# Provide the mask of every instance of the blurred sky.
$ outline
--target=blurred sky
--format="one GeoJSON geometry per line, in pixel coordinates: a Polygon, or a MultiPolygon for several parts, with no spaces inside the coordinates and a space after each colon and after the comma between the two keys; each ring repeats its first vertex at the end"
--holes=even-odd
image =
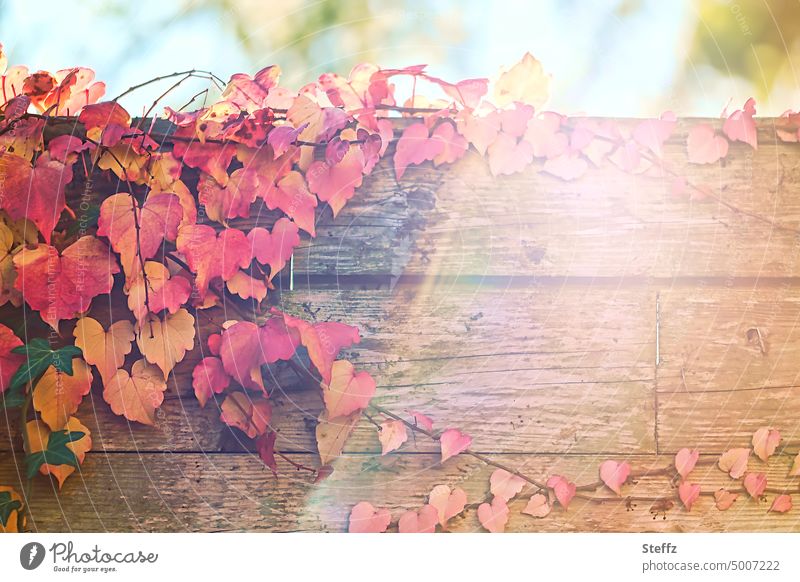
{"type": "MultiPolygon", "coordinates": [[[[530,50],[554,77],[550,107],[565,113],[623,116],[656,115],[669,108],[681,115],[717,116],[730,99],[738,108],[750,95],[757,97],[760,115],[777,115],[790,108],[800,108],[800,91],[795,64],[800,62],[800,4],[795,0],[583,0],[484,1],[360,0],[318,1],[296,0],[139,0],[135,2],[116,0],[0,0],[0,37],[10,62],[53,71],[73,65],[91,66],[108,85],[109,98],[131,85],[162,74],[195,67],[211,70],[226,80],[234,72],[252,72],[275,62],[284,69],[284,84],[297,87],[327,70],[346,74],[355,63],[369,60],[388,67],[428,62],[431,72],[450,80],[479,76],[494,76],[501,65],[511,65],[530,50]]],[[[124,103],[134,113],[141,113],[166,86],[132,94],[124,103]]],[[[200,81],[172,96],[170,104],[178,106],[204,86],[200,81]]]]}

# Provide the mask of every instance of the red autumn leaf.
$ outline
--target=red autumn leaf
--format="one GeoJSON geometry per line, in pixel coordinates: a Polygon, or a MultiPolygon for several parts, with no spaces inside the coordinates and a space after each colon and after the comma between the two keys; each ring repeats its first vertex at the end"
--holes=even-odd
{"type": "Polygon", "coordinates": [[[398,527],[399,533],[434,533],[438,519],[438,513],[436,508],[431,505],[426,505],[421,508],[419,512],[410,510],[404,513],[400,518],[398,522],[398,527]]]}
{"type": "Polygon", "coordinates": [[[694,468],[699,458],[699,451],[695,449],[683,448],[675,456],[674,464],[677,472],[682,478],[686,478],[688,475],[694,468]]]}
{"type": "Polygon", "coordinates": [[[452,122],[441,122],[434,130],[432,138],[442,142],[442,149],[440,153],[432,159],[435,167],[444,164],[449,164],[453,163],[465,155],[469,145],[467,139],[458,133],[452,122]]]}
{"type": "Polygon", "coordinates": [[[176,243],[178,251],[184,255],[191,270],[196,275],[195,282],[201,299],[205,298],[211,281],[219,277],[224,281],[231,279],[240,269],[249,266],[252,259],[250,247],[246,237],[242,231],[236,229],[228,228],[217,234],[212,227],[205,225],[184,225],[178,230],[176,243]]]}
{"type": "Polygon", "coordinates": [[[699,164],[712,164],[727,156],[729,145],[727,140],[722,136],[717,135],[710,124],[700,124],[691,128],[688,133],[687,142],[688,159],[690,163],[699,164]]]}
{"type": "Polygon", "coordinates": [[[240,429],[250,438],[254,438],[265,433],[269,426],[272,410],[268,401],[262,397],[256,397],[252,398],[243,392],[234,392],[226,397],[221,406],[222,412],[219,420],[230,426],[240,429]]]}
{"type": "Polygon", "coordinates": [[[144,277],[140,272],[130,285],[128,292],[128,307],[140,323],[148,313],[148,302],[150,313],[157,313],[166,309],[170,314],[174,314],[188,301],[191,294],[191,282],[185,277],[179,275],[171,276],[166,266],[159,262],[153,261],[146,261],[144,271],[144,277]],[[147,293],[144,289],[147,284],[147,293]]]}
{"type": "Polygon", "coordinates": [[[152,426],[155,422],[155,411],[163,403],[164,395],[167,385],[161,371],[157,366],[149,364],[145,359],[140,359],[133,363],[130,373],[120,368],[104,387],[103,398],[110,406],[114,413],[129,420],[152,426]]]}
{"type": "Polygon", "coordinates": [[[288,125],[274,127],[269,133],[267,137],[267,144],[272,147],[274,158],[278,158],[288,151],[293,146],[307,126],[307,123],[296,128],[288,125]]]}
{"type": "Polygon", "coordinates": [[[498,497],[507,502],[521,492],[526,482],[525,480],[518,476],[510,473],[503,469],[496,469],[492,474],[490,478],[490,491],[494,497],[498,497]]]}
{"type": "Polygon", "coordinates": [[[227,170],[236,152],[236,145],[229,143],[224,144],[210,143],[203,143],[196,141],[189,143],[181,141],[174,141],[173,154],[191,168],[196,168],[212,176],[220,185],[225,186],[228,180],[227,170]]]}
{"type": "Polygon", "coordinates": [[[494,497],[491,503],[483,503],[478,507],[477,514],[479,520],[482,526],[491,533],[503,533],[509,517],[509,509],[505,501],[502,498],[494,497]]]}
{"type": "Polygon", "coordinates": [[[747,470],[748,461],[751,450],[744,448],[734,448],[722,454],[718,462],[719,468],[724,472],[729,473],[732,478],[737,479],[741,477],[747,470]]]}
{"type": "Polygon", "coordinates": [[[265,465],[272,470],[273,475],[277,477],[277,463],[275,457],[275,442],[277,437],[277,433],[271,430],[255,439],[256,448],[260,458],[265,465]]]}
{"type": "Polygon", "coordinates": [[[260,70],[252,77],[243,73],[239,73],[232,75],[222,94],[221,99],[235,105],[241,109],[248,110],[260,108],[264,106],[270,90],[277,86],[282,69],[276,65],[271,65],[260,70]]]}
{"type": "Polygon", "coordinates": [[[467,500],[466,494],[461,488],[456,487],[451,491],[447,485],[438,485],[431,490],[429,495],[428,504],[436,508],[439,522],[442,528],[446,528],[449,520],[462,512],[466,506],[467,500]]]}
{"type": "Polygon", "coordinates": [[[215,356],[219,356],[222,338],[220,333],[212,333],[207,338],[207,342],[208,348],[210,353],[215,356]]]}
{"type": "Polygon", "coordinates": [[[743,485],[748,494],[753,498],[758,498],[764,494],[767,486],[767,481],[765,473],[747,473],[743,480],[743,485]]]}
{"type": "Polygon", "coordinates": [[[718,510],[723,511],[729,509],[739,496],[737,493],[732,493],[722,488],[721,488],[714,493],[715,500],[715,504],[718,510]]]}
{"type": "Polygon", "coordinates": [[[433,420],[429,417],[417,411],[409,410],[408,412],[412,417],[413,420],[416,425],[420,426],[429,432],[433,430],[433,420]]]}
{"type": "Polygon", "coordinates": [[[75,156],[71,156],[67,163],[52,158],[51,154],[46,152],[38,157],[34,165],[30,164],[27,159],[8,153],[0,153],[0,166],[2,170],[4,196],[0,197],[0,208],[4,209],[13,220],[26,218],[33,222],[42,234],[45,242],[50,243],[52,233],[63,211],[66,207],[65,192],[66,185],[71,182],[73,177],[72,166],[75,156]]]}
{"type": "Polygon", "coordinates": [[[378,434],[382,447],[382,455],[385,455],[393,451],[398,449],[401,445],[407,441],[408,437],[406,426],[401,420],[390,420],[381,423],[381,428],[378,434]]]}
{"type": "Polygon", "coordinates": [[[752,437],[753,450],[758,458],[765,462],[774,454],[780,442],[781,438],[780,432],[766,427],[764,427],[757,430],[752,437]]]}
{"type": "Polygon", "coordinates": [[[691,511],[692,506],[699,498],[701,491],[700,485],[682,481],[678,487],[678,493],[680,499],[687,511],[691,511]]]}
{"type": "Polygon", "coordinates": [[[340,161],[334,165],[321,161],[314,161],[309,167],[306,174],[310,191],[316,194],[321,201],[327,202],[331,207],[335,218],[348,200],[352,198],[357,187],[361,186],[363,178],[364,161],[363,154],[360,148],[350,148],[340,161]]]}
{"type": "Polygon", "coordinates": [[[577,491],[576,485],[568,480],[564,477],[559,475],[554,475],[545,483],[547,487],[552,489],[555,495],[557,500],[562,506],[566,510],[574,497],[577,491]]]}
{"type": "Polygon", "coordinates": [[[490,170],[494,176],[515,174],[520,172],[533,162],[533,149],[531,145],[523,139],[519,139],[506,132],[500,132],[497,137],[487,150],[490,170]]]}
{"type": "Polygon", "coordinates": [[[270,364],[274,363],[280,360],[288,360],[292,358],[295,353],[296,349],[301,343],[300,334],[296,328],[285,325],[283,318],[277,317],[272,317],[266,321],[260,329],[260,342],[265,363],[270,364]]]}
{"type": "Polygon", "coordinates": [[[292,218],[297,225],[312,236],[315,236],[315,215],[314,210],[317,205],[317,198],[308,189],[305,179],[302,174],[296,171],[290,171],[273,183],[264,183],[262,178],[260,185],[260,194],[270,211],[278,208],[292,218]]]}
{"type": "Polygon", "coordinates": [[[349,415],[353,412],[366,408],[375,393],[376,387],[375,381],[368,372],[364,371],[356,373],[351,362],[344,360],[338,360],[333,363],[331,370],[331,379],[329,383],[322,382],[321,386],[327,411],[332,418],[349,415]]]}
{"type": "Polygon", "coordinates": [[[463,80],[453,84],[429,75],[423,75],[426,79],[439,85],[447,95],[465,107],[472,109],[476,108],[479,104],[483,96],[487,94],[488,88],[489,80],[485,78],[476,78],[463,80]]]}
{"type": "Polygon", "coordinates": [[[249,169],[241,168],[233,172],[225,186],[221,186],[215,179],[207,175],[202,175],[197,186],[199,203],[204,207],[209,218],[214,221],[225,224],[230,219],[240,217],[245,218],[250,215],[250,206],[254,202],[259,180],[257,173],[249,169]]]}
{"type": "Polygon", "coordinates": [[[273,307],[272,313],[283,317],[284,323],[288,327],[299,331],[301,344],[307,349],[311,361],[319,372],[324,382],[330,383],[333,363],[340,350],[360,341],[360,336],[357,328],[336,322],[325,322],[312,324],[279,311],[273,307]]]}
{"type": "Polygon", "coordinates": [[[663,157],[664,151],[664,144],[671,135],[677,123],[676,115],[669,111],[662,114],[659,119],[649,119],[639,123],[634,129],[632,135],[633,139],[641,145],[648,148],[658,157],[663,157]]]}
{"type": "Polygon", "coordinates": [[[300,243],[299,230],[295,223],[286,218],[280,218],[274,224],[271,232],[264,228],[258,227],[251,229],[247,236],[253,257],[261,264],[270,266],[269,280],[271,281],[283,268],[292,255],[295,247],[300,243]]]}
{"type": "Polygon", "coordinates": [[[756,112],[754,98],[749,98],[746,102],[741,110],[737,110],[730,114],[723,124],[722,132],[733,141],[741,141],[749,144],[753,149],[757,149],[757,130],[755,122],[753,118],[756,112]]]}
{"type": "Polygon", "coordinates": [[[195,395],[201,406],[204,407],[206,403],[213,395],[222,393],[230,385],[230,376],[225,372],[221,359],[216,357],[210,356],[202,359],[195,367],[192,374],[192,383],[195,395]]]}
{"type": "Polygon", "coordinates": [[[244,321],[235,323],[222,332],[222,340],[220,348],[220,357],[225,373],[231,377],[243,387],[256,390],[264,390],[260,367],[265,362],[260,340],[262,335],[259,328],[255,323],[244,321]]]}
{"type": "Polygon", "coordinates": [[[438,139],[432,139],[429,134],[428,127],[422,122],[408,126],[403,132],[397,143],[394,158],[394,166],[397,180],[401,179],[409,165],[416,165],[435,158],[444,152],[444,143],[438,139]]]}
{"type": "Polygon", "coordinates": [[[621,487],[627,480],[630,474],[631,470],[630,464],[626,462],[619,463],[612,460],[607,460],[601,464],[599,470],[600,478],[607,487],[617,494],[621,496],[621,487]]]}
{"type": "Polygon", "coordinates": [[[391,514],[386,508],[376,509],[368,502],[362,501],[353,507],[350,514],[348,532],[351,533],[384,533],[391,521],[391,514]]]}
{"type": "Polygon", "coordinates": [[[785,494],[780,495],[776,496],[769,510],[770,512],[785,513],[791,510],[793,508],[791,495],[785,494]]]}
{"type": "Polygon", "coordinates": [[[23,345],[23,342],[5,325],[0,323],[0,395],[8,389],[12,377],[19,367],[26,359],[23,354],[17,354],[12,352],[13,349],[23,345]]]}
{"type": "Polygon", "coordinates": [[[448,459],[461,453],[470,447],[472,440],[470,436],[463,433],[457,429],[450,428],[444,431],[439,438],[441,451],[441,462],[443,463],[448,459]]]}
{"type": "Polygon", "coordinates": [[[522,513],[533,516],[533,517],[542,518],[546,517],[551,512],[551,507],[546,496],[540,493],[537,493],[531,497],[525,508],[522,511],[522,513]]]}
{"type": "MultiPolygon", "coordinates": [[[[77,120],[84,125],[88,137],[95,141],[99,141],[108,146],[116,145],[116,143],[110,143],[102,139],[102,134],[106,128],[120,127],[126,130],[130,127],[131,118],[127,111],[114,101],[102,102],[104,103],[91,104],[83,108],[77,120]]],[[[117,130],[113,132],[119,134],[117,130]]]]}
{"type": "Polygon", "coordinates": [[[105,199],[101,205],[97,234],[108,238],[113,248],[120,256],[122,267],[127,276],[132,277],[138,273],[140,258],[137,254],[137,248],[142,261],[153,258],[157,253],[165,240],[174,241],[178,233],[178,227],[184,215],[177,196],[170,194],[161,194],[149,197],[141,207],[130,194],[120,193],[105,199]]]}
{"type": "Polygon", "coordinates": [[[32,249],[26,247],[14,257],[14,264],[18,274],[15,285],[31,308],[39,312],[43,320],[56,330],[59,320],[72,319],[89,309],[92,299],[98,295],[109,293],[113,285],[113,275],[120,271],[115,258],[104,242],[90,236],[84,236],[68,247],[59,255],[54,247],[42,244],[32,249]]]}

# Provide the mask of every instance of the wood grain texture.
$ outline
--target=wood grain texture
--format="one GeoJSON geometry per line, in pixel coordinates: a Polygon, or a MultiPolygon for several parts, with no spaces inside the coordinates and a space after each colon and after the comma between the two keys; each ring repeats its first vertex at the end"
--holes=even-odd
{"type": "MultiPolygon", "coordinates": [[[[434,285],[396,288],[392,291],[300,291],[282,296],[281,308],[303,315],[306,304],[315,306],[317,320],[346,321],[361,328],[363,339],[344,354],[379,380],[376,402],[400,413],[408,409],[421,409],[434,418],[439,428],[458,426],[472,435],[479,450],[510,452],[654,452],[654,327],[655,293],[648,289],[589,288],[577,289],[539,285],[507,288],[434,285]]],[[[102,399],[99,379],[78,414],[93,433],[97,449],[111,451],[216,451],[253,446],[219,422],[219,407],[214,401],[201,410],[192,393],[191,372],[199,353],[177,367],[154,427],[141,426],[114,415],[102,399]]],[[[290,451],[314,451],[314,421],[323,406],[317,388],[301,381],[279,365],[273,382],[275,414],[273,423],[280,436],[279,446],[290,451]]],[[[347,451],[372,452],[381,450],[372,425],[362,422],[348,443],[347,451]]],[[[435,451],[435,445],[422,441],[416,450],[435,451]]],[[[218,328],[203,324],[200,338],[218,328]]],[[[3,427],[4,434],[17,435],[13,425],[3,427]]]]}
{"type": "MultiPolygon", "coordinates": [[[[437,484],[463,487],[471,504],[486,499],[491,468],[465,455],[439,465],[437,455],[349,455],[336,461],[333,476],[313,486],[307,474],[294,471],[280,460],[281,474],[277,479],[250,454],[112,454],[90,453],[80,473],[57,496],[48,478],[36,478],[31,505],[37,531],[346,531],[349,509],[362,499],[390,509],[395,520],[407,509],[418,508],[426,502],[428,492],[437,484]]],[[[773,495],[764,503],[741,496],[730,510],[721,513],[713,507],[713,498],[702,496],[690,514],[676,504],[665,520],[651,516],[649,503],[640,503],[630,512],[621,501],[600,504],[575,499],[567,512],[557,506],[545,520],[521,514],[531,490],[527,489],[512,504],[508,531],[598,531],[667,532],[800,531],[800,516],[795,511],[784,515],[766,514],[773,495]]],[[[502,460],[542,479],[553,473],[568,475],[580,484],[597,481],[597,467],[603,456],[569,456],[557,458],[535,455],[501,455],[502,460]]],[[[647,477],[624,489],[626,494],[651,497],[676,496],[664,477],[647,477]]],[[[710,493],[721,487],[736,486],[726,475],[708,463],[694,470],[691,478],[710,493]]],[[[771,487],[795,487],[786,477],[788,458],[774,459],[765,469],[771,487]]],[[[451,532],[481,531],[474,508],[450,523],[451,532]]],[[[16,483],[15,461],[6,454],[0,455],[0,481],[16,483]]],[[[672,459],[647,455],[628,458],[634,467],[663,466],[672,459]]],[[[292,455],[294,461],[307,462],[309,455],[292,455]]],[[[611,492],[601,489],[594,494],[611,497],[611,492]]]]}

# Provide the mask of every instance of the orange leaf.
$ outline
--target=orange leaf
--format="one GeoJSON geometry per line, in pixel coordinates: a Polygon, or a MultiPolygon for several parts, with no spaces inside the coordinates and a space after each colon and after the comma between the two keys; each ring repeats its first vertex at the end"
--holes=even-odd
{"type": "Polygon", "coordinates": [[[551,77],[545,73],[541,63],[529,53],[526,53],[521,60],[510,69],[502,73],[494,85],[494,103],[499,107],[503,107],[516,101],[532,105],[538,110],[548,101],[551,77]]]}
{"type": "Polygon", "coordinates": [[[23,528],[26,521],[23,510],[24,502],[22,498],[16,490],[11,487],[0,485],[0,493],[9,493],[11,502],[18,502],[19,506],[19,509],[12,509],[5,525],[0,520],[0,533],[19,533],[19,518],[20,512],[23,512],[23,528]]]}
{"type": "Polygon", "coordinates": [[[499,497],[506,501],[508,501],[518,494],[523,488],[526,482],[525,480],[518,476],[510,473],[503,469],[497,469],[492,474],[490,478],[490,491],[495,497],[499,497]]]}
{"type": "Polygon", "coordinates": [[[251,439],[265,433],[270,423],[272,410],[268,401],[260,396],[252,398],[243,392],[234,392],[226,397],[221,406],[222,412],[220,420],[226,424],[240,429],[251,439]]]}
{"type": "Polygon", "coordinates": [[[523,513],[539,518],[543,518],[550,514],[551,508],[545,495],[539,493],[532,496],[522,512],[523,513]]]}
{"type": "Polygon", "coordinates": [[[728,510],[738,497],[738,493],[732,493],[722,488],[721,488],[714,493],[716,506],[718,510],[723,511],[728,510]]]}
{"type": "Polygon", "coordinates": [[[321,383],[326,409],[331,417],[345,416],[355,411],[364,409],[368,406],[370,399],[374,396],[376,388],[374,379],[365,371],[356,373],[352,364],[346,360],[338,360],[333,363],[330,384],[321,383]]]}
{"type": "Polygon", "coordinates": [[[81,349],[86,362],[95,366],[100,374],[104,384],[109,382],[116,372],[124,363],[126,354],[130,353],[135,336],[132,323],[126,320],[115,321],[106,331],[100,323],[94,319],[89,317],[79,319],[72,333],[76,339],[75,345],[81,349]]]}
{"type": "Polygon", "coordinates": [[[92,376],[91,371],[83,359],[75,358],[72,360],[73,372],[72,377],[52,366],[48,367],[34,388],[33,399],[34,408],[39,411],[42,419],[52,431],[63,430],[68,420],[77,410],[83,398],[91,390],[92,376]]]}
{"type": "Polygon", "coordinates": [[[775,497],[769,511],[772,512],[784,513],[790,511],[793,507],[792,503],[792,499],[790,495],[786,494],[782,494],[775,497]]]}
{"type": "Polygon", "coordinates": [[[718,462],[719,468],[723,471],[729,473],[730,476],[735,479],[741,478],[747,470],[747,466],[750,453],[750,449],[742,448],[734,448],[722,454],[718,462]]]}
{"type": "Polygon", "coordinates": [[[757,430],[752,437],[753,450],[757,457],[765,462],[773,455],[779,444],[781,439],[780,432],[766,427],[764,427],[757,430]]]}
{"type": "Polygon", "coordinates": [[[103,398],[111,407],[113,412],[130,420],[149,425],[154,425],[155,410],[163,403],[163,394],[167,387],[160,370],[155,366],[148,364],[144,358],[133,363],[130,375],[125,369],[120,369],[104,387],[103,398]]]}
{"type": "Polygon", "coordinates": [[[438,519],[437,509],[431,505],[424,505],[419,512],[410,510],[403,514],[398,521],[398,527],[399,533],[434,533],[438,519]]]}
{"type": "Polygon", "coordinates": [[[151,364],[156,364],[162,371],[165,380],[175,365],[183,359],[187,350],[191,350],[194,346],[195,328],[195,319],[186,309],[181,309],[174,314],[167,314],[163,320],[152,314],[148,315],[144,322],[136,325],[137,344],[141,353],[151,364]]]}
{"type": "Polygon", "coordinates": [[[382,446],[382,456],[399,448],[403,443],[407,441],[408,437],[406,426],[402,421],[396,420],[391,420],[381,423],[381,429],[378,436],[382,446]]]}
{"type": "Polygon", "coordinates": [[[328,465],[340,456],[347,440],[361,417],[361,411],[357,411],[347,416],[330,418],[326,410],[320,415],[316,430],[316,436],[319,454],[322,465],[328,465]]]}
{"type": "Polygon", "coordinates": [[[191,282],[185,276],[171,276],[168,269],[161,263],[154,261],[146,261],[144,269],[145,277],[144,277],[140,274],[134,278],[128,289],[128,305],[138,322],[142,321],[148,312],[146,300],[149,304],[149,312],[157,313],[165,309],[171,314],[175,314],[189,299],[192,289],[191,282]],[[145,278],[148,287],[145,293],[145,278]]]}

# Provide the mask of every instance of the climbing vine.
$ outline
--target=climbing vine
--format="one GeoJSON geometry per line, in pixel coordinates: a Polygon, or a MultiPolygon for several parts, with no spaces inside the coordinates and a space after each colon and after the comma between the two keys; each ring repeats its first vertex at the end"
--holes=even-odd
{"type": "MultiPolygon", "coordinates": [[[[488,531],[503,531],[511,500],[529,486],[524,514],[544,519],[556,504],[566,510],[574,497],[600,503],[649,504],[656,518],[679,501],[687,511],[701,495],[712,495],[722,511],[744,493],[755,499],[775,493],[770,511],[784,512],[792,508],[789,492],[769,489],[764,474],[746,471],[751,448],[733,449],[719,459],[719,467],[743,486],[705,492],[689,478],[699,456],[697,450],[683,449],[669,467],[636,472],[626,462],[604,461],[596,483],[577,485],[559,474],[541,482],[470,449],[472,438],[454,426],[438,432],[423,411],[402,417],[371,402],[377,382],[339,354],[360,340],[359,331],[345,322],[304,320],[272,306],[276,280],[304,238],[314,237],[318,216],[329,208],[335,218],[383,157],[390,154],[398,182],[411,164],[452,164],[472,148],[485,157],[493,176],[517,173],[531,166],[564,180],[576,180],[596,165],[611,164],[626,172],[669,181],[676,196],[716,196],[707,185],[691,183],[665,160],[663,150],[677,123],[672,112],[628,126],[545,111],[550,78],[530,54],[492,81],[481,78],[452,83],[429,74],[424,65],[385,70],[370,64],[357,65],[346,78],[330,72],[295,92],[280,85],[280,68],[270,66],[253,75],[236,74],[226,83],[210,72],[192,70],[154,78],[104,102],[105,87],[89,68],[31,72],[24,66],[9,66],[0,46],[0,299],[6,324],[0,324],[0,392],[6,418],[16,413],[26,462],[23,492],[0,486],[0,524],[5,531],[22,531],[26,525],[27,484],[39,474],[56,478],[60,488],[92,450],[91,432],[75,414],[95,382],[112,412],[134,423],[153,425],[173,370],[193,351],[202,355],[192,372],[192,387],[200,406],[219,405],[219,420],[252,438],[262,462],[277,473],[278,457],[323,479],[362,416],[374,425],[384,455],[403,447],[410,430],[440,442],[443,464],[456,455],[471,455],[494,467],[487,499],[474,503],[480,522],[488,531]],[[270,396],[275,389],[262,368],[280,362],[318,381],[325,406],[316,428],[320,468],[299,466],[276,450],[270,396]],[[120,99],[156,82],[171,82],[169,89],[136,119],[120,105],[120,99]],[[643,474],[665,476],[671,491],[653,499],[624,496],[624,486],[643,474]],[[211,84],[180,109],[155,110],[173,89],[198,79],[211,84]],[[252,215],[269,218],[267,226],[245,226],[252,215]],[[196,337],[201,321],[216,330],[204,338],[196,337]],[[98,185],[113,186],[113,195],[98,194],[98,185]],[[399,79],[411,89],[400,96],[399,79]],[[615,496],[595,494],[603,486],[615,496]]],[[[758,148],[753,99],[740,109],[724,114],[721,131],[704,122],[690,128],[686,144],[689,163],[712,164],[727,156],[730,141],[758,148]]],[[[469,506],[464,491],[440,485],[431,492],[428,505],[399,517],[399,531],[433,531],[469,506]]],[[[363,501],[351,510],[350,531],[385,531],[392,520],[390,513],[363,501]]],[[[751,450],[765,461],[778,449],[780,433],[767,427],[754,434],[751,450]]],[[[786,113],[777,135],[786,142],[800,139],[797,114],[786,113]]],[[[782,229],[768,217],[749,215],[782,229]]],[[[800,476],[800,456],[790,472],[800,476]]]]}

